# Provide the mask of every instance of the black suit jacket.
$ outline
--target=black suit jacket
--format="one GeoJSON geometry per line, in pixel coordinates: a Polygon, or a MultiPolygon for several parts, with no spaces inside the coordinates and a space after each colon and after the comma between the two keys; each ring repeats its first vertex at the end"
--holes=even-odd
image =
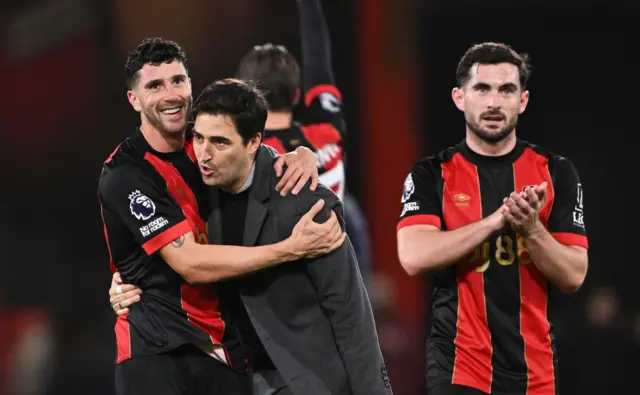
{"type": "MultiPolygon", "coordinates": [[[[290,262],[232,280],[239,291],[253,325],[270,357],[292,392],[301,395],[365,395],[392,394],[379,344],[371,307],[352,246],[348,238],[340,248],[328,255],[313,259],[290,262]]],[[[321,185],[313,193],[307,186],[297,195],[282,196],[274,189],[277,181],[273,168],[274,158],[266,148],[261,147],[256,158],[256,167],[249,197],[243,242],[245,246],[268,245],[287,239],[297,222],[318,199],[325,199],[325,208],[316,218],[317,223],[327,219],[332,208],[345,228],[342,204],[333,192],[321,185]]],[[[221,216],[216,193],[212,193],[213,209],[209,222],[210,242],[221,245],[221,216]]]]}

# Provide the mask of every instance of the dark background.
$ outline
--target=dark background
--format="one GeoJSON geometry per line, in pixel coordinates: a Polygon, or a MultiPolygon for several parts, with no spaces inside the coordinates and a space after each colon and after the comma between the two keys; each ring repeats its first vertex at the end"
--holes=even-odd
{"type": "MultiPolygon", "coordinates": [[[[470,45],[484,41],[502,41],[532,56],[531,101],[518,126],[519,136],[569,158],[576,166],[585,189],[586,220],[590,245],[590,270],[585,285],[576,294],[557,298],[553,307],[560,353],[561,394],[638,392],[635,382],[640,344],[640,310],[637,285],[638,266],[630,253],[635,241],[636,189],[637,78],[638,4],[613,1],[483,1],[349,0],[323,1],[332,36],[333,62],[339,86],[344,94],[347,126],[348,186],[364,207],[373,241],[374,275],[370,289],[392,385],[397,395],[423,394],[423,342],[426,331],[428,298],[424,278],[411,278],[401,272],[395,253],[395,229],[402,183],[411,163],[461,140],[464,136],[463,118],[450,100],[458,60],[470,45]]],[[[108,304],[109,268],[96,195],[96,184],[102,162],[139,121],[126,100],[123,70],[126,54],[145,37],[158,35],[178,41],[187,50],[194,95],[212,80],[232,75],[239,59],[251,46],[269,41],[286,45],[295,55],[300,55],[296,7],[294,0],[193,0],[180,2],[141,0],[132,1],[33,0],[3,2],[0,6],[0,73],[3,90],[0,118],[0,345],[0,394],[113,394],[114,317],[108,304]]]]}

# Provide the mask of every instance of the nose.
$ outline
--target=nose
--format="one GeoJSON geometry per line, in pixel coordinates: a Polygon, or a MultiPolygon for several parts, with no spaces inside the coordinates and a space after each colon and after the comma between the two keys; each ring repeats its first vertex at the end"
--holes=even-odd
{"type": "Polygon", "coordinates": [[[501,107],[501,103],[500,96],[499,92],[494,91],[490,91],[488,95],[488,99],[487,106],[492,109],[498,109],[501,107]]]}
{"type": "Polygon", "coordinates": [[[196,156],[198,157],[198,161],[203,164],[210,162],[213,158],[211,146],[212,145],[206,140],[200,144],[194,145],[194,149],[196,152],[196,156]]]}
{"type": "Polygon", "coordinates": [[[170,100],[180,100],[181,96],[180,96],[178,88],[173,85],[174,84],[169,84],[167,89],[166,90],[166,95],[165,99],[169,101],[170,100]]]}

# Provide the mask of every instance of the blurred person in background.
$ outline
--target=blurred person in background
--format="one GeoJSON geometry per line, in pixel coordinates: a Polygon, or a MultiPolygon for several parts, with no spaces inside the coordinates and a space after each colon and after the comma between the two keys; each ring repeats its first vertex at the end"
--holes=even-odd
{"type": "Polygon", "coordinates": [[[555,340],[547,313],[550,287],[554,286],[567,293],[574,292],[583,284],[588,265],[587,242],[584,219],[583,190],[576,170],[569,160],[516,137],[517,117],[525,111],[529,98],[527,87],[530,71],[529,58],[500,43],[483,43],[470,47],[460,61],[456,71],[457,85],[451,93],[454,103],[465,115],[466,137],[462,142],[435,155],[421,160],[411,169],[404,183],[401,213],[397,227],[397,249],[402,266],[411,276],[431,270],[433,277],[431,332],[427,342],[427,384],[430,395],[489,394],[555,395],[557,390],[555,340]]]}
{"type": "MultiPolygon", "coordinates": [[[[10,299],[9,283],[16,275],[12,257],[17,247],[24,260],[24,251],[10,242],[9,219],[9,206],[0,198],[0,248],[3,252],[4,258],[0,267],[0,395],[44,395],[51,384],[53,370],[52,365],[54,358],[54,331],[51,311],[45,307],[34,303],[17,303],[10,299]]],[[[11,227],[13,234],[22,234],[23,232],[15,233],[16,227],[11,227]]],[[[33,255],[29,256],[34,259],[33,255]]]]}
{"type": "Polygon", "coordinates": [[[576,375],[579,379],[569,387],[576,393],[625,393],[625,378],[636,373],[638,364],[637,359],[632,357],[633,343],[629,330],[631,321],[629,315],[625,312],[615,289],[611,284],[603,283],[595,286],[587,295],[586,304],[577,309],[582,316],[580,321],[572,323],[572,333],[562,339],[562,343],[567,343],[565,347],[572,347],[566,354],[562,354],[562,363],[568,365],[570,369],[575,369],[576,375]]]}
{"type": "MultiPolygon", "coordinates": [[[[210,210],[209,191],[202,180],[193,150],[192,131],[187,131],[192,99],[186,54],[175,42],[154,38],[143,41],[128,57],[125,68],[129,103],[140,115],[140,126],[118,146],[105,163],[99,180],[98,193],[106,238],[113,270],[119,272],[123,280],[139,287],[140,303],[132,306],[129,312],[118,317],[115,328],[118,353],[116,370],[116,394],[206,394],[219,393],[243,395],[249,393],[251,385],[246,357],[242,348],[225,347],[223,343],[229,324],[217,308],[219,301],[215,281],[241,275],[309,255],[314,256],[335,249],[342,235],[334,215],[323,224],[315,224],[310,220],[319,210],[315,207],[303,217],[287,239],[275,244],[253,247],[209,245],[206,223],[210,210]]],[[[317,172],[313,153],[305,160],[296,160],[296,154],[288,154],[276,160],[274,151],[265,148],[269,154],[274,154],[275,167],[279,176],[285,163],[291,167],[286,171],[296,179],[289,187],[302,187],[317,172]]]]}
{"type": "Polygon", "coordinates": [[[269,109],[265,132],[265,143],[281,153],[289,152],[301,146],[311,148],[318,157],[318,169],[321,182],[335,192],[345,205],[347,233],[353,242],[362,275],[366,282],[369,277],[370,265],[369,237],[366,220],[354,196],[345,191],[345,159],[343,144],[346,129],[342,112],[342,95],[336,84],[333,72],[330,34],[319,0],[297,0],[298,4],[302,55],[302,71],[296,58],[283,46],[269,43],[253,47],[241,60],[236,75],[240,79],[254,82],[266,93],[269,109]],[[295,120],[293,115],[294,107],[303,103],[303,119],[295,120]]]}
{"type": "Polygon", "coordinates": [[[0,329],[0,394],[21,395],[44,395],[51,380],[54,345],[52,324],[49,315],[44,309],[35,307],[6,308],[0,303],[0,321],[2,325],[0,329]]]}

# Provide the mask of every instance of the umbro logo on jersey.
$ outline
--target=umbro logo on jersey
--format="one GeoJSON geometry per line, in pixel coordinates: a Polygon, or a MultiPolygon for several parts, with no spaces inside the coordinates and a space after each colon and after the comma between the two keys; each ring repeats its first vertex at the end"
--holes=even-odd
{"type": "Polygon", "coordinates": [[[452,195],[452,198],[456,206],[468,206],[471,199],[472,198],[468,195],[463,193],[457,193],[452,195]]]}
{"type": "Polygon", "coordinates": [[[454,200],[458,202],[465,202],[471,199],[471,197],[463,193],[458,193],[453,196],[454,200]]]}

